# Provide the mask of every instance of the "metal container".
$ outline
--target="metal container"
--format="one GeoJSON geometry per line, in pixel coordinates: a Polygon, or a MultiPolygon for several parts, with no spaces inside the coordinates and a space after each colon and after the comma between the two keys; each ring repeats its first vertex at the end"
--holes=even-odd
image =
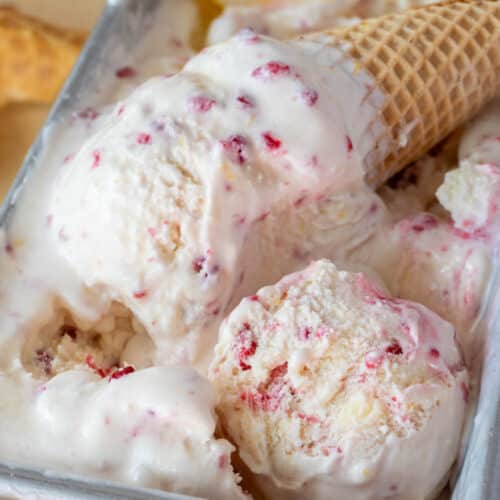
{"type": "MultiPolygon", "coordinates": [[[[108,0],[108,4],[86,45],[71,75],[53,107],[43,128],[28,154],[0,211],[0,225],[8,231],[10,217],[20,195],[32,172],[44,168],[43,158],[55,142],[58,128],[64,125],[73,112],[86,106],[97,106],[106,103],[106,89],[113,76],[110,70],[115,65],[117,55],[124,55],[131,62],[146,38],[162,31],[159,12],[166,4],[161,0],[108,0]]],[[[452,500],[500,500],[500,474],[494,474],[500,468],[500,344],[500,275],[497,264],[484,302],[481,316],[475,329],[476,338],[483,360],[480,389],[472,410],[451,494],[452,500]]],[[[115,483],[83,479],[0,463],[0,498],[75,499],[163,499],[177,500],[193,498],[154,490],[129,488],[115,483]]]]}

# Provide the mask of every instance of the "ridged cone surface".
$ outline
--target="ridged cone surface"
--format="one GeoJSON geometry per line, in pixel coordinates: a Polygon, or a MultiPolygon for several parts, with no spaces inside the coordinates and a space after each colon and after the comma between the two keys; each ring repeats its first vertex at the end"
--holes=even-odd
{"type": "Polygon", "coordinates": [[[380,113],[385,126],[380,136],[374,138],[376,147],[364,160],[367,171],[367,178],[372,185],[379,185],[399,170],[422,155],[480,109],[500,88],[500,1],[459,1],[437,4],[379,18],[369,19],[349,28],[310,35],[305,38],[313,39],[319,36],[331,46],[338,47],[348,46],[347,54],[356,64],[356,70],[365,70],[375,79],[377,87],[388,97],[380,113]],[[381,147],[389,141],[389,149],[381,147]]]}

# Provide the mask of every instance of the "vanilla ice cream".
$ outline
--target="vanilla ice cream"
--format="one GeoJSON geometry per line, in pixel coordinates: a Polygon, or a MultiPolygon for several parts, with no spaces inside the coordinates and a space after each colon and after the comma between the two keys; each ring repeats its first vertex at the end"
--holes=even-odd
{"type": "MultiPolygon", "coordinates": [[[[318,200],[346,191],[341,203],[354,218],[333,214],[344,227],[357,218],[363,224],[356,208],[362,199],[355,190],[364,190],[360,150],[368,144],[364,129],[355,128],[353,108],[369,123],[376,111],[368,105],[360,106],[367,91],[364,81],[353,82],[334,48],[318,55],[319,45],[283,43],[246,31],[225,44],[213,46],[191,60],[178,76],[153,78],[117,105],[94,135],[89,138],[56,178],[49,210],[50,230],[57,251],[64,256],[85,285],[98,293],[103,303],[117,301],[128,307],[154,339],[157,363],[188,362],[203,368],[208,362],[221,318],[251,280],[254,289],[298,267],[284,267],[279,275],[267,276],[261,264],[262,254],[258,226],[277,213],[286,218],[318,200]],[[244,246],[254,246],[256,253],[245,252],[244,246]]],[[[369,213],[372,200],[362,203],[364,213],[369,213]]],[[[269,244],[267,251],[276,256],[277,247],[269,244]]]]}
{"type": "Polygon", "coordinates": [[[378,234],[364,246],[357,250],[351,259],[363,264],[376,272],[394,296],[418,302],[425,305],[455,326],[461,344],[468,355],[471,340],[471,328],[478,315],[481,303],[491,271],[491,249],[481,240],[471,238],[448,221],[429,213],[416,213],[379,228],[378,234]]]}
{"type": "Polygon", "coordinates": [[[250,469],[247,486],[258,496],[260,488],[271,498],[331,497],[423,499],[438,492],[456,455],[469,383],[452,327],[469,363],[469,346],[491,270],[491,257],[496,244],[496,199],[499,187],[498,105],[492,106],[460,134],[432,150],[376,192],[364,183],[363,159],[373,146],[371,128],[380,102],[371,80],[320,38],[280,43],[254,30],[285,38],[408,4],[404,1],[274,2],[270,5],[226,9],[210,28],[209,39],[223,39],[243,26],[253,25],[223,44],[210,46],[184,64],[196,52],[192,41],[203,37],[195,0],[166,0],[138,52],[117,52],[108,79],[100,80],[92,100],[43,137],[53,144],[25,186],[6,229],[0,235],[0,461],[218,499],[246,498],[230,463],[237,450],[250,469]],[[211,362],[214,387],[203,375],[211,362]],[[221,426],[227,439],[218,439],[221,426]]]}
{"type": "Polygon", "coordinates": [[[218,409],[224,431],[237,446],[240,455],[252,472],[258,475],[258,482],[268,498],[428,498],[441,484],[456,455],[466,402],[467,374],[451,325],[423,306],[388,296],[364,275],[340,271],[330,262],[322,260],[243,300],[223,324],[210,375],[221,397],[218,409]]]}
{"type": "Polygon", "coordinates": [[[456,227],[466,239],[476,239],[497,240],[500,220],[499,206],[500,186],[500,126],[498,117],[500,113],[500,99],[497,99],[475,119],[465,134],[460,147],[460,154],[461,160],[458,168],[447,173],[444,183],[437,192],[437,196],[442,205],[449,211],[456,227]]]}
{"type": "Polygon", "coordinates": [[[42,384],[25,376],[19,380],[3,378],[0,383],[2,394],[13,393],[17,383],[24,383],[25,391],[15,396],[16,404],[11,399],[10,420],[3,420],[0,432],[3,454],[28,463],[33,460],[33,452],[39,457],[42,449],[46,464],[63,471],[122,481],[131,485],[160,488],[213,499],[242,499],[247,498],[238,486],[238,478],[232,471],[230,456],[233,448],[228,441],[213,438],[216,422],[213,410],[216,399],[210,384],[190,368],[177,367],[157,368],[117,373],[102,380],[100,375],[84,370],[67,371],[42,384]],[[23,441],[9,439],[23,431],[23,441]]]}
{"type": "Polygon", "coordinates": [[[356,21],[358,19],[345,17],[360,0],[342,0],[334,1],[317,0],[290,4],[253,5],[243,6],[239,5],[226,7],[223,13],[211,24],[207,39],[207,44],[213,44],[226,40],[244,28],[250,28],[259,33],[282,39],[292,38],[301,34],[326,29],[356,21]]]}

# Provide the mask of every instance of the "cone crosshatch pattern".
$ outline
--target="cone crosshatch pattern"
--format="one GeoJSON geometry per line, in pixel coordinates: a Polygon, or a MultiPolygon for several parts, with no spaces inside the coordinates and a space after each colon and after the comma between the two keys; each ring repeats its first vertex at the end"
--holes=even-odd
{"type": "Polygon", "coordinates": [[[367,20],[346,29],[324,32],[334,46],[348,45],[347,53],[357,66],[369,72],[387,98],[380,113],[385,126],[382,136],[376,138],[376,144],[387,143],[388,135],[391,143],[386,155],[381,151],[365,158],[368,182],[379,185],[399,170],[422,155],[480,109],[500,89],[500,0],[477,0],[437,4],[405,12],[367,20]]]}

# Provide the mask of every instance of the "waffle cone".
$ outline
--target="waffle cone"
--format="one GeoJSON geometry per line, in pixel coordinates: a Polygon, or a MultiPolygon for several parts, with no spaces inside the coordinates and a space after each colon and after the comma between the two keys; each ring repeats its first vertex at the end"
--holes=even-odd
{"type": "Polygon", "coordinates": [[[500,0],[480,0],[448,2],[367,20],[348,28],[309,35],[304,38],[341,49],[353,62],[353,76],[360,71],[368,72],[374,81],[376,89],[383,93],[385,99],[377,111],[380,126],[370,128],[377,131],[370,137],[373,141],[363,158],[369,183],[377,186],[408,164],[418,158],[479,110],[500,88],[500,0]]]}

